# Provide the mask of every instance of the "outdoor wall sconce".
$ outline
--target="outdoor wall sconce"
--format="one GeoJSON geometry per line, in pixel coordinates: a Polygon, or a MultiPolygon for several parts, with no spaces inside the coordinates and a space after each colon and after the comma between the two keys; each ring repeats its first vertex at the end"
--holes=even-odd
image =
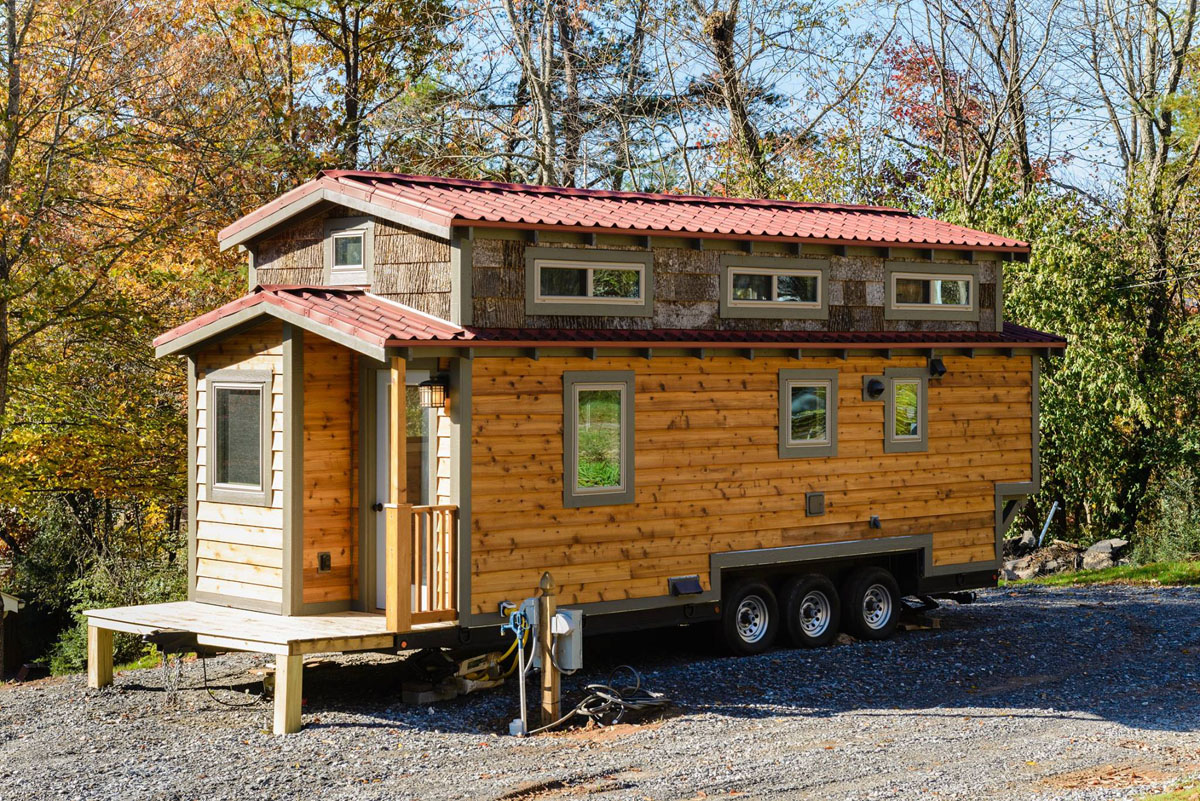
{"type": "Polygon", "coordinates": [[[867,382],[866,389],[866,394],[868,398],[873,400],[879,398],[883,395],[885,388],[884,382],[878,378],[872,378],[867,382]]]}
{"type": "Polygon", "coordinates": [[[421,408],[445,408],[448,389],[448,378],[444,375],[439,375],[418,383],[419,400],[421,408]]]}
{"type": "Polygon", "coordinates": [[[928,363],[930,376],[934,378],[940,378],[946,374],[947,370],[942,359],[940,358],[931,358],[928,363]]]}

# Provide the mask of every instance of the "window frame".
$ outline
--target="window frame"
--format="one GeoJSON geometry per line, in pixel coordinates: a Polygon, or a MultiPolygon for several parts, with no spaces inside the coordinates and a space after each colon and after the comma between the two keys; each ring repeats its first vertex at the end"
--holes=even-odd
{"type": "Polygon", "coordinates": [[[732,254],[723,254],[720,260],[720,304],[719,313],[722,318],[797,319],[827,320],[829,316],[829,261],[822,259],[803,259],[787,257],[755,256],[732,254]],[[818,300],[814,303],[799,303],[779,300],[761,301],[736,300],[733,296],[733,277],[738,274],[756,274],[814,276],[818,278],[818,300]]]}
{"type": "Polygon", "coordinates": [[[886,301],[884,309],[885,320],[941,320],[978,322],[980,317],[979,295],[980,291],[980,278],[978,266],[969,264],[899,261],[887,261],[885,265],[885,287],[886,301]],[[966,280],[970,282],[969,291],[970,304],[964,306],[949,306],[937,304],[919,304],[897,303],[896,298],[896,281],[902,277],[929,280],[966,280]]]}
{"type": "Polygon", "coordinates": [[[653,255],[648,251],[603,250],[559,247],[540,247],[526,246],[525,252],[526,293],[525,298],[526,315],[619,316],[647,317],[652,315],[654,294],[653,255]],[[589,270],[588,284],[592,284],[591,271],[606,268],[639,271],[641,296],[635,299],[561,296],[543,296],[541,292],[540,269],[546,266],[559,266],[589,270]]]}
{"type": "Polygon", "coordinates": [[[902,453],[927,452],[929,436],[928,423],[928,368],[918,367],[916,368],[889,368],[884,371],[885,392],[883,397],[884,405],[884,453],[902,453]],[[917,412],[919,431],[919,435],[915,437],[908,436],[898,437],[895,431],[895,386],[897,382],[918,382],[918,408],[917,412]]]}
{"type": "Polygon", "coordinates": [[[370,286],[373,280],[374,268],[374,224],[371,217],[330,218],[324,222],[324,246],[323,283],[329,286],[370,286]],[[335,241],[337,237],[358,234],[362,236],[362,263],[359,269],[334,268],[335,241]]]}
{"type": "Polygon", "coordinates": [[[634,441],[634,383],[635,371],[565,371],[563,375],[563,414],[564,418],[563,439],[563,508],[578,508],[590,506],[628,504],[635,501],[634,441]],[[580,387],[619,388],[622,393],[621,426],[621,487],[613,489],[582,489],[577,488],[578,474],[578,425],[577,398],[580,387]]]}
{"type": "Polygon", "coordinates": [[[837,456],[838,370],[792,369],[780,369],[779,374],[779,459],[807,458],[833,458],[837,456]],[[791,421],[791,387],[795,384],[828,384],[826,412],[827,441],[807,444],[793,442],[790,437],[791,421]]]}
{"type": "Polygon", "coordinates": [[[206,500],[218,503],[229,503],[256,506],[271,506],[272,480],[271,446],[272,436],[272,393],[274,377],[272,371],[258,370],[223,369],[209,373],[204,377],[206,404],[206,465],[206,500]],[[257,488],[220,483],[216,481],[218,456],[217,415],[216,392],[220,389],[253,389],[260,393],[260,430],[259,434],[260,480],[257,488]]]}

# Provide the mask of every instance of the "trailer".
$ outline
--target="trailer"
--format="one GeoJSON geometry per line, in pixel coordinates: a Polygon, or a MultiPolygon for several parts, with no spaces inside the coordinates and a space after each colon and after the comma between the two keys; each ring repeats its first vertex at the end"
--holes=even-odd
{"type": "Polygon", "coordinates": [[[1003,532],[1038,483],[1038,392],[1041,358],[1066,346],[1064,339],[1003,321],[1004,265],[1028,258],[1027,244],[886,208],[554,188],[357,171],[327,171],[220,232],[220,247],[247,251],[249,294],[164,333],[155,343],[159,356],[183,355],[188,379],[188,601],[87,612],[92,686],[111,683],[111,631],[181,633],[202,649],[262,651],[278,656],[276,731],[298,729],[302,656],[314,652],[486,644],[498,637],[504,609],[534,595],[546,571],[557,585],[557,604],[581,612],[585,633],[713,621],[731,650],[750,655],[780,644],[821,647],[843,630],[867,639],[891,635],[904,599],[996,586],[1003,532]]]}

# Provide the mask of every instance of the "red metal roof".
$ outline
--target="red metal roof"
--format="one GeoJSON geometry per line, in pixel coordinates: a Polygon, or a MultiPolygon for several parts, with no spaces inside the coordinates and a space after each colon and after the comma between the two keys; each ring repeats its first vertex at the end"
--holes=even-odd
{"type": "Polygon", "coordinates": [[[474,347],[520,346],[669,347],[772,347],[825,348],[864,347],[881,348],[911,346],[932,347],[1023,347],[1062,348],[1065,339],[1006,322],[1003,332],[863,331],[858,332],[682,329],[591,329],[462,327],[362,290],[304,286],[263,286],[246,296],[196,318],[156,338],[153,344],[159,349],[191,334],[197,334],[249,309],[264,305],[289,313],[293,319],[311,320],[318,332],[331,331],[347,335],[376,348],[460,343],[474,347]]]}
{"type": "Polygon", "coordinates": [[[616,230],[650,234],[686,234],[701,237],[729,236],[778,238],[827,243],[852,243],[1028,252],[1027,243],[884,207],[611,191],[513,184],[377,172],[326,170],[314,179],[233,223],[219,234],[223,241],[318,192],[337,202],[337,197],[382,208],[447,230],[453,226],[486,225],[535,229],[562,227],[616,230]]]}

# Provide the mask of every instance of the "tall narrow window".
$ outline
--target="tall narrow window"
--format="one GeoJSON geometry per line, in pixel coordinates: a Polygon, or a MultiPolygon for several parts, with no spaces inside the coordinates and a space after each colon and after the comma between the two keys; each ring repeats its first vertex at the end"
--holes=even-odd
{"type": "Polygon", "coordinates": [[[207,500],[266,506],[270,495],[270,398],[272,375],[267,371],[235,370],[220,370],[206,376],[208,413],[207,418],[207,500]]]}
{"type": "Polygon", "coordinates": [[[925,368],[893,368],[885,371],[885,427],[884,452],[908,452],[925,451],[928,447],[928,434],[927,427],[928,415],[927,402],[928,374],[925,368]]]}
{"type": "Polygon", "coordinates": [[[629,372],[569,372],[564,375],[564,505],[568,507],[632,502],[634,496],[632,448],[633,438],[633,374],[629,372]]]}
{"type": "Polygon", "coordinates": [[[892,382],[893,430],[895,439],[902,440],[919,439],[922,433],[919,418],[920,380],[896,380],[892,382]]]}
{"type": "Polygon", "coordinates": [[[779,449],[781,458],[811,457],[816,456],[827,457],[836,456],[837,370],[780,370],[780,436],[779,449]]]}

